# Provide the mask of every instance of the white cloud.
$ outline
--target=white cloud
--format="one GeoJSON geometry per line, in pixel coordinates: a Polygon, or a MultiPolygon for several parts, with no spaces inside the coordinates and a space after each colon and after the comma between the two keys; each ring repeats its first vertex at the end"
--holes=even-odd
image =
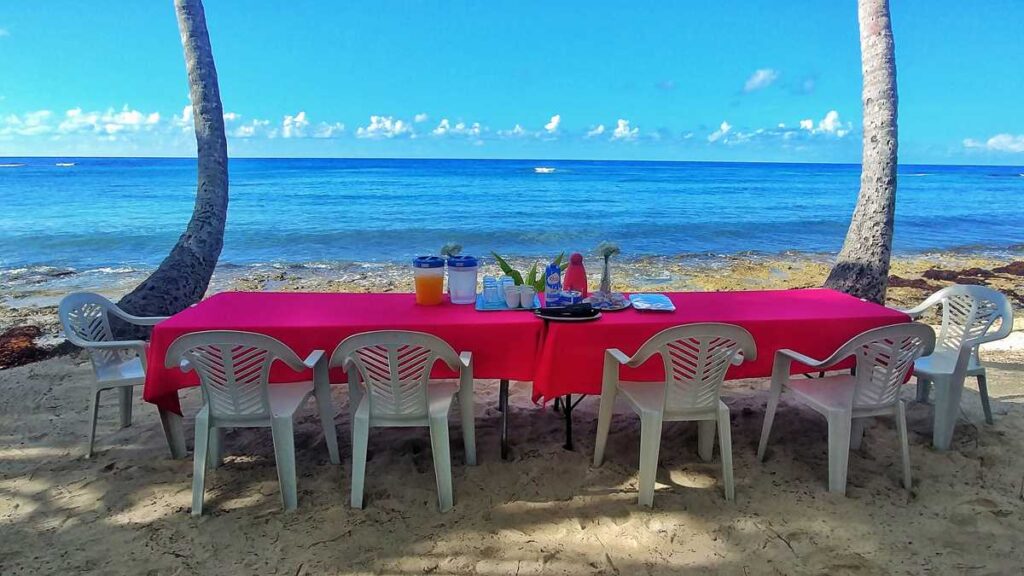
{"type": "Polygon", "coordinates": [[[560,113],[552,116],[549,122],[545,124],[544,129],[549,133],[554,133],[558,130],[561,120],[560,113]]]}
{"type": "Polygon", "coordinates": [[[633,140],[639,135],[639,128],[631,128],[629,120],[621,119],[617,119],[617,125],[612,134],[612,140],[633,140]]]}
{"type": "Polygon", "coordinates": [[[721,139],[727,135],[731,131],[732,127],[727,121],[723,121],[720,126],[718,130],[715,131],[708,136],[708,142],[715,142],[721,139]]]}
{"type": "Polygon", "coordinates": [[[779,75],[776,70],[769,68],[756,70],[746,81],[744,85],[743,91],[748,93],[766,88],[776,81],[779,75]]]}
{"type": "Polygon", "coordinates": [[[968,148],[984,149],[990,151],[1000,152],[1019,153],[1024,152],[1024,134],[1018,135],[1014,135],[1007,133],[1002,133],[991,137],[983,142],[971,138],[963,140],[963,145],[968,148]]]}
{"type": "Polygon", "coordinates": [[[295,115],[285,115],[282,122],[281,135],[284,138],[300,138],[305,136],[305,130],[309,124],[304,111],[301,111],[295,115]]]}
{"type": "Polygon", "coordinates": [[[848,122],[844,124],[840,119],[839,113],[835,110],[831,110],[825,114],[824,118],[815,125],[812,119],[804,119],[799,122],[800,128],[815,134],[825,134],[834,135],[841,138],[848,134],[853,126],[848,122]]]}
{"type": "Polygon", "coordinates": [[[89,112],[84,111],[80,108],[71,109],[66,111],[64,118],[57,127],[57,132],[64,134],[83,132],[101,133],[112,135],[125,131],[135,132],[144,130],[148,131],[154,128],[159,124],[160,116],[157,112],[147,114],[124,106],[120,112],[110,107],[104,112],[95,111],[89,112]]]}
{"type": "Polygon", "coordinates": [[[424,113],[419,113],[414,116],[414,122],[417,123],[421,123],[427,121],[429,118],[428,114],[424,113]]]}
{"type": "Polygon", "coordinates": [[[401,120],[396,120],[391,116],[384,116],[372,115],[370,118],[370,124],[364,127],[357,128],[356,135],[359,138],[368,138],[372,139],[387,138],[388,139],[405,135],[413,135],[412,127],[407,123],[401,120]]]}
{"type": "Polygon", "coordinates": [[[586,138],[590,138],[602,135],[606,129],[603,124],[600,124],[590,130],[586,134],[586,138]]]}
{"type": "Polygon", "coordinates": [[[469,125],[461,121],[452,126],[447,118],[443,118],[438,125],[432,132],[435,136],[445,136],[450,135],[461,136],[478,137],[482,131],[481,123],[475,122],[469,125]]]}
{"type": "Polygon", "coordinates": [[[231,136],[239,138],[250,138],[264,133],[271,122],[268,120],[255,119],[250,122],[239,126],[229,133],[231,136]]]}
{"type": "Polygon", "coordinates": [[[517,138],[522,137],[526,135],[526,131],[521,125],[517,123],[511,130],[498,130],[498,136],[504,138],[517,138]]]}
{"type": "Polygon", "coordinates": [[[232,122],[237,120],[241,118],[241,115],[233,112],[224,112],[223,117],[225,122],[232,122]]]}
{"type": "Polygon", "coordinates": [[[336,122],[334,123],[328,123],[321,122],[317,126],[312,135],[315,138],[327,139],[336,137],[345,131],[345,124],[336,122]]]}
{"type": "Polygon", "coordinates": [[[52,126],[48,123],[53,114],[48,110],[39,110],[26,113],[20,116],[13,114],[4,117],[0,123],[0,135],[6,136],[10,135],[29,136],[34,136],[47,133],[52,131],[52,126]]]}

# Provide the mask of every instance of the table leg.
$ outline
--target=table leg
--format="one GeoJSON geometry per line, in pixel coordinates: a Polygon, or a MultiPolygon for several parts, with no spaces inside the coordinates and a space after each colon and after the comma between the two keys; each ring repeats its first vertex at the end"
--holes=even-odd
{"type": "Polygon", "coordinates": [[[187,453],[181,416],[173,412],[165,410],[161,408],[159,412],[161,423],[170,452],[172,459],[182,459],[186,457],[187,453]]]}
{"type": "Polygon", "coordinates": [[[563,404],[563,411],[565,419],[566,442],[563,449],[569,450],[573,450],[572,425],[572,411],[573,407],[571,394],[567,394],[564,398],[563,404]]]}
{"type": "Polygon", "coordinates": [[[501,413],[500,430],[500,451],[502,460],[508,460],[508,410],[509,390],[509,380],[501,378],[499,390],[499,409],[501,413]]]}

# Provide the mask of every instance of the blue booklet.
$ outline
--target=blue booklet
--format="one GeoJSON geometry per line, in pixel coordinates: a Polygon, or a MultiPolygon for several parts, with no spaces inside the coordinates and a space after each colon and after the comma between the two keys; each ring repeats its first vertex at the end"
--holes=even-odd
{"type": "Polygon", "coordinates": [[[631,294],[629,297],[634,309],[641,311],[658,311],[671,312],[677,310],[672,301],[665,294],[631,294]]]}

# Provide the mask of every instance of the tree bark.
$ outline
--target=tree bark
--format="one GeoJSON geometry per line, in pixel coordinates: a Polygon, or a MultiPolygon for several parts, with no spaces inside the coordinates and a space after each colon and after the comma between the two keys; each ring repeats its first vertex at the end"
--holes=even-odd
{"type": "Polygon", "coordinates": [[[217,75],[201,0],[175,0],[174,4],[181,36],[192,104],[198,155],[198,178],[196,200],[192,217],[186,229],[168,255],[154,272],[135,289],[120,300],[119,305],[130,313],[145,316],[160,316],[174,314],[199,301],[206,292],[222,248],[228,201],[228,173],[227,144],[217,75]]]}
{"type": "Polygon", "coordinates": [[[825,285],[880,304],[885,300],[893,237],[897,176],[897,112],[898,104],[894,44],[888,0],[858,0],[863,82],[862,93],[863,115],[863,155],[860,193],[844,243],[825,285]]]}

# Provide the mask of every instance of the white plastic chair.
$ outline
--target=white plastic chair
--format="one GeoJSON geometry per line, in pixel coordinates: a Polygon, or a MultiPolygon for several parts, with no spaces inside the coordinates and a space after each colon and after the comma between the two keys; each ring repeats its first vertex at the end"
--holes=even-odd
{"type": "Polygon", "coordinates": [[[458,395],[467,465],[476,465],[475,426],[473,407],[473,368],[471,352],[458,354],[443,340],[425,333],[402,331],[374,331],[354,335],[341,342],[331,356],[329,367],[344,367],[348,376],[352,425],[353,455],[351,506],[362,509],[369,428],[374,427],[429,427],[440,509],[444,513],[453,506],[448,417],[453,398],[458,395]],[[459,382],[429,382],[430,372],[437,361],[444,362],[451,370],[459,372],[459,382]]]}
{"type": "Polygon", "coordinates": [[[668,328],[652,337],[630,358],[617,349],[606,349],[601,399],[593,466],[602,465],[616,396],[620,392],[641,420],[639,504],[650,507],[653,503],[655,480],[661,441],[662,422],[667,421],[699,421],[698,453],[703,460],[709,461],[712,456],[716,424],[718,429],[726,500],[734,500],[734,488],[729,407],[720,400],[720,390],[728,367],[756,359],[756,346],[749,332],[734,324],[698,323],[668,328]],[[667,379],[661,383],[619,381],[619,366],[638,367],[655,354],[660,354],[667,379]]]}
{"type": "Polygon", "coordinates": [[[826,417],[828,422],[829,492],[845,494],[847,481],[848,457],[851,444],[858,447],[864,427],[858,426],[852,434],[854,420],[884,415],[893,416],[896,422],[901,448],[904,486],[909,489],[911,485],[910,457],[904,402],[899,398],[901,388],[916,359],[934,349],[935,334],[929,326],[917,323],[908,323],[868,330],[851,339],[825,360],[817,360],[788,349],[779,350],[775,356],[770,394],[758,450],[758,459],[763,461],[780,396],[784,388],[789,389],[799,401],[826,417]],[[793,360],[817,370],[824,371],[852,356],[856,359],[854,373],[815,378],[791,378],[790,369],[793,360]]]}
{"type": "Polygon", "coordinates": [[[92,399],[87,457],[92,457],[94,444],[100,393],[105,390],[118,389],[120,405],[120,423],[122,428],[130,426],[132,419],[132,387],[144,384],[146,367],[146,343],[141,340],[114,340],[110,324],[110,314],[128,323],[143,326],[152,326],[167,318],[163,317],[139,317],[128,314],[103,296],[93,293],[79,292],[67,295],[59,304],[59,317],[66,337],[71,343],[88,351],[95,375],[95,380],[92,399]]]}
{"type": "Polygon", "coordinates": [[[276,464],[284,508],[289,511],[297,507],[294,435],[293,427],[296,412],[312,396],[316,397],[323,431],[333,462],[337,463],[337,440],[329,394],[318,393],[312,381],[269,384],[269,373],[274,361],[280,361],[297,372],[322,366],[324,352],[316,349],[304,361],[282,342],[262,334],[233,331],[203,331],[184,335],[176,339],[168,349],[165,360],[166,368],[180,367],[184,371],[197,370],[203,394],[203,407],[195,418],[195,437],[192,516],[201,516],[203,504],[207,463],[216,467],[221,461],[221,443],[220,428],[271,427],[276,464]]]}
{"type": "Polygon", "coordinates": [[[914,374],[917,378],[917,400],[927,403],[930,386],[934,383],[936,394],[933,428],[933,445],[939,450],[949,449],[959,411],[965,377],[976,376],[986,423],[993,423],[988,393],[985,368],[980,364],[979,348],[981,344],[1006,338],[1013,328],[1013,310],[1009,299],[1001,293],[990,288],[973,285],[955,285],[944,288],[933,294],[917,307],[903,312],[916,319],[932,306],[942,305],[942,323],[935,350],[915,364],[914,374]],[[992,330],[996,321],[1000,322],[998,330],[992,330]]]}

